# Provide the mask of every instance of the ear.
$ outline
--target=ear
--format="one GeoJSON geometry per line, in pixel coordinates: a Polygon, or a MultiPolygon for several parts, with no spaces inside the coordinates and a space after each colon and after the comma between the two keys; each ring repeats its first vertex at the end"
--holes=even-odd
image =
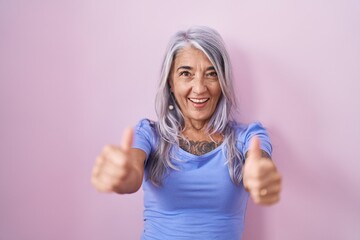
{"type": "Polygon", "coordinates": [[[173,83],[172,78],[168,78],[168,82],[167,80],[169,88],[169,89],[172,94],[173,92],[173,83]]]}

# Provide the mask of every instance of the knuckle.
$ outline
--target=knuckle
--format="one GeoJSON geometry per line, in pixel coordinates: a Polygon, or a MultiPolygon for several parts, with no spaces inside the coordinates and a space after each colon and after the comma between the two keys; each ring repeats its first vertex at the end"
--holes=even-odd
{"type": "Polygon", "coordinates": [[[117,155],[115,155],[117,156],[113,158],[113,161],[115,165],[121,168],[126,168],[127,166],[127,162],[125,160],[124,156],[121,154],[117,155]]]}
{"type": "Polygon", "coordinates": [[[112,188],[113,184],[113,179],[112,181],[111,177],[107,176],[103,176],[101,180],[102,183],[105,188],[108,189],[112,188]]]}
{"type": "Polygon", "coordinates": [[[131,169],[131,163],[123,154],[119,154],[113,161],[114,165],[118,167],[116,168],[123,170],[123,171],[127,171],[130,167],[131,169]]]}
{"type": "Polygon", "coordinates": [[[104,160],[100,157],[97,157],[94,165],[92,169],[92,173],[95,174],[97,172],[98,172],[102,165],[103,161],[104,160]]]}
{"type": "Polygon", "coordinates": [[[108,144],[109,145],[105,145],[102,150],[102,155],[108,155],[112,153],[116,150],[116,147],[112,145],[108,144]]]}
{"type": "Polygon", "coordinates": [[[91,176],[96,176],[98,174],[99,170],[98,166],[94,166],[91,173],[91,176]]]}
{"type": "Polygon", "coordinates": [[[262,185],[260,181],[256,180],[258,181],[254,181],[252,185],[253,189],[257,191],[258,190],[260,189],[262,185]]]}
{"type": "Polygon", "coordinates": [[[111,145],[105,145],[102,150],[103,153],[107,153],[107,152],[111,151],[111,145]]]}
{"type": "Polygon", "coordinates": [[[262,172],[261,168],[257,167],[253,167],[255,168],[249,169],[248,173],[248,177],[251,178],[255,179],[259,178],[262,174],[262,172]]]}
{"type": "Polygon", "coordinates": [[[91,184],[95,187],[96,187],[98,183],[97,184],[97,180],[96,177],[92,176],[91,179],[91,184]]]}
{"type": "Polygon", "coordinates": [[[104,160],[103,156],[100,155],[96,158],[95,165],[101,165],[104,161],[104,160]]]}

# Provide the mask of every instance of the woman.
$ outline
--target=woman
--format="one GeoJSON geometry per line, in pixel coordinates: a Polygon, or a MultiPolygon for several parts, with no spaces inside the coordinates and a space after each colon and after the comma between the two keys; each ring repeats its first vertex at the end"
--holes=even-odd
{"type": "Polygon", "coordinates": [[[92,178],[93,185],[100,191],[122,193],[134,193],[143,185],[144,195],[144,230],[142,239],[221,239],[228,240],[241,238],[248,195],[258,204],[272,204],[278,201],[281,187],[281,177],[270,158],[272,149],[267,132],[260,123],[253,123],[247,126],[239,124],[230,119],[235,100],[232,84],[231,68],[229,58],[220,35],[215,30],[205,27],[194,27],[186,31],[178,32],[171,40],[163,63],[161,77],[156,99],[157,123],[143,118],[134,130],[126,129],[121,146],[105,146],[94,167],[92,178]]]}

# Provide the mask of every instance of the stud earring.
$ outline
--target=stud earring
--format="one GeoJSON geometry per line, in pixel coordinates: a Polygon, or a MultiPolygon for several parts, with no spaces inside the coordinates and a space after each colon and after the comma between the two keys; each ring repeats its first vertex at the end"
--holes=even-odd
{"type": "Polygon", "coordinates": [[[170,111],[174,109],[174,107],[171,103],[168,107],[170,111]]]}

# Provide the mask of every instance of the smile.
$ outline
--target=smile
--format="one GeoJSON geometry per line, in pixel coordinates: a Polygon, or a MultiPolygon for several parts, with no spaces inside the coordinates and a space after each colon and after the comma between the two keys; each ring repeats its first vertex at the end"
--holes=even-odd
{"type": "Polygon", "coordinates": [[[205,98],[199,99],[193,98],[189,98],[189,99],[191,102],[199,104],[207,102],[210,98],[205,98]]]}

